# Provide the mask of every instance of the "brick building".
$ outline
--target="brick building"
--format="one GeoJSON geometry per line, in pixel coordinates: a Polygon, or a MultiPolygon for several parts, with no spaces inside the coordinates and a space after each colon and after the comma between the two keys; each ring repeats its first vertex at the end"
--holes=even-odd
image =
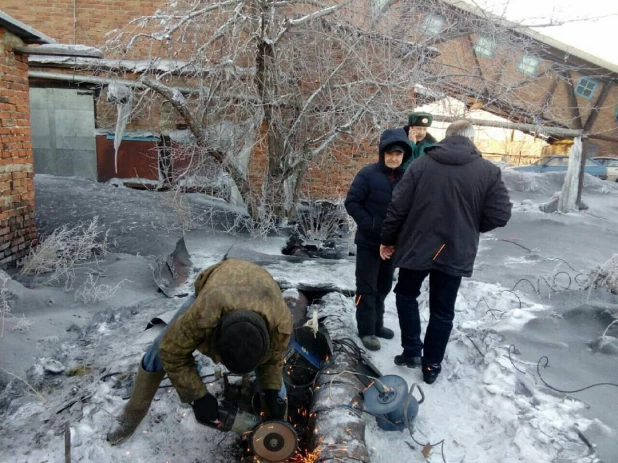
{"type": "MultiPolygon", "coordinates": [[[[437,50],[435,57],[427,62],[423,70],[439,79],[438,91],[463,101],[469,109],[481,109],[511,121],[577,130],[590,136],[586,146],[589,154],[618,154],[618,66],[602,60],[533,31],[506,23],[495,17],[495,23],[508,32],[497,32],[487,25],[487,16],[458,0],[395,1],[367,0],[364,8],[373,10],[377,18],[381,14],[399,17],[409,43],[430,45],[437,50]]],[[[108,31],[120,28],[133,18],[154,13],[164,2],[160,0],[108,0],[104,9],[95,0],[33,0],[25,4],[19,0],[3,0],[3,9],[65,43],[78,43],[98,47],[104,44],[108,31]]],[[[311,164],[304,183],[308,195],[314,197],[337,196],[343,193],[360,167],[375,160],[375,139],[367,140],[359,149],[343,138],[318,161],[311,164]]],[[[31,62],[31,69],[37,72],[35,86],[45,85],[45,75],[57,86],[76,88],[74,84],[62,84],[52,73],[87,75],[89,61],[64,60],[31,62]]],[[[252,154],[250,177],[256,184],[266,167],[266,146],[257,143],[252,154]]],[[[113,127],[115,108],[96,98],[96,128],[113,127]]],[[[161,126],[160,115],[156,109],[151,120],[134,120],[129,129],[158,131],[161,126]]],[[[564,139],[549,135],[547,142],[563,149],[564,139]]],[[[398,124],[403,121],[381,121],[386,125],[398,124]]],[[[101,152],[97,148],[96,157],[101,161],[101,152]]],[[[103,146],[103,140],[97,140],[97,146],[103,146]]],[[[418,104],[425,103],[419,94],[418,104]]]]}
{"type": "Polygon", "coordinates": [[[28,67],[27,57],[19,53],[19,49],[27,44],[53,43],[51,39],[0,11],[0,198],[0,266],[3,267],[16,261],[24,255],[30,244],[36,237],[34,191],[33,179],[34,175],[30,123],[28,67]]]}

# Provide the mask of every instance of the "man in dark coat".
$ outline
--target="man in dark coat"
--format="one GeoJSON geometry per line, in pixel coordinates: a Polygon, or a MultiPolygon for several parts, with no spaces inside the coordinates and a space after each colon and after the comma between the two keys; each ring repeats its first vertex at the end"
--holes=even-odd
{"type": "Polygon", "coordinates": [[[442,142],[426,150],[426,155],[411,164],[395,191],[382,228],[380,253],[383,258],[395,257],[395,265],[400,268],[398,282],[395,289],[397,308],[402,336],[403,353],[395,357],[395,363],[413,368],[423,368],[424,382],[432,384],[441,371],[441,365],[453,324],[455,303],[462,277],[471,277],[480,234],[506,225],[511,215],[511,205],[506,187],[502,181],[500,168],[483,159],[473,143],[474,129],[467,121],[459,121],[450,125],[442,142]],[[423,345],[417,299],[423,282],[429,274],[429,302],[430,318],[423,345]]]}
{"type": "Polygon", "coordinates": [[[414,112],[409,115],[408,121],[408,125],[404,126],[403,128],[407,135],[410,143],[413,149],[413,153],[411,158],[403,164],[405,170],[411,162],[425,154],[425,150],[431,146],[437,144],[437,140],[426,130],[431,126],[433,118],[430,113],[422,112],[414,112]]]}
{"type": "Polygon", "coordinates": [[[392,261],[380,259],[380,234],[383,222],[394,188],[402,177],[404,172],[402,165],[413,153],[403,128],[385,130],[381,135],[379,146],[379,161],[360,170],[353,181],[345,202],[346,209],[358,226],[354,242],[357,246],[356,267],[356,317],[359,334],[366,349],[376,350],[380,348],[379,338],[391,339],[394,335],[393,331],[383,326],[384,301],[391,289],[394,269],[392,261]]]}

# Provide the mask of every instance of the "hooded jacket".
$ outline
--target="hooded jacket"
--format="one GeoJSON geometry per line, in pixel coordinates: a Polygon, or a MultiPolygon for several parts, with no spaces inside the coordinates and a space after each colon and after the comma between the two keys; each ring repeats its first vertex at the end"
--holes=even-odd
{"type": "Polygon", "coordinates": [[[182,402],[188,403],[204,396],[207,391],[199,374],[192,354],[196,350],[209,357],[217,364],[222,360],[213,347],[213,334],[223,314],[233,311],[245,309],[253,311],[262,316],[268,327],[270,342],[268,353],[260,362],[256,370],[257,377],[262,390],[271,389],[279,390],[282,382],[283,359],[292,331],[292,319],[291,314],[282,296],[280,288],[269,273],[256,264],[240,260],[230,259],[209,267],[200,274],[194,283],[196,299],[188,310],[171,325],[162,340],[159,354],[164,368],[177,392],[182,402]]]}
{"type": "Polygon", "coordinates": [[[479,242],[479,233],[489,231],[506,225],[511,215],[511,205],[507,189],[502,181],[500,169],[489,161],[483,159],[473,143],[467,137],[453,136],[426,150],[426,155],[411,164],[394,192],[382,230],[382,244],[395,246],[395,266],[413,270],[438,270],[454,276],[471,276],[479,242]]]}
{"type": "Polygon", "coordinates": [[[358,173],[354,179],[345,200],[345,206],[348,213],[354,220],[357,225],[357,231],[355,237],[355,245],[379,250],[381,227],[394,189],[403,176],[404,170],[403,165],[412,155],[412,149],[403,128],[385,130],[380,137],[378,162],[364,167],[358,173]],[[387,147],[394,144],[401,146],[404,150],[403,162],[401,166],[395,169],[390,168],[385,165],[384,156],[387,147]]]}

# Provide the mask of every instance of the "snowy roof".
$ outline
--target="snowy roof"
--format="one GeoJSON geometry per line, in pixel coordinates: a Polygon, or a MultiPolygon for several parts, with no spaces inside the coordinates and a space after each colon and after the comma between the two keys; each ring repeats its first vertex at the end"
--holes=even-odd
{"type": "Polygon", "coordinates": [[[564,59],[566,62],[569,56],[573,56],[599,67],[606,69],[614,73],[618,73],[618,65],[607,61],[545,35],[538,32],[528,27],[523,26],[486,11],[473,4],[460,0],[440,0],[455,8],[486,18],[509,29],[514,30],[517,32],[565,53],[564,59]]]}
{"type": "Polygon", "coordinates": [[[0,10],[0,27],[20,37],[24,42],[29,44],[36,43],[40,44],[45,43],[51,44],[56,42],[55,40],[25,24],[0,10]]]}

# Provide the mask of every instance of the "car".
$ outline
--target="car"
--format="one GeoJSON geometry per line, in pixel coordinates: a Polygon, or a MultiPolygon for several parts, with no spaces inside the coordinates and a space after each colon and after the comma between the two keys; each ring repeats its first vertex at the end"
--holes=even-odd
{"type": "MultiPolygon", "coordinates": [[[[534,163],[530,165],[514,167],[508,170],[523,172],[545,173],[552,172],[566,172],[568,167],[569,157],[562,155],[552,155],[543,157],[534,163]]],[[[593,159],[587,158],[584,172],[603,180],[607,180],[607,168],[593,159]]]]}
{"type": "Polygon", "coordinates": [[[594,160],[601,164],[605,166],[607,170],[607,180],[618,182],[618,157],[595,157],[594,160]]]}

